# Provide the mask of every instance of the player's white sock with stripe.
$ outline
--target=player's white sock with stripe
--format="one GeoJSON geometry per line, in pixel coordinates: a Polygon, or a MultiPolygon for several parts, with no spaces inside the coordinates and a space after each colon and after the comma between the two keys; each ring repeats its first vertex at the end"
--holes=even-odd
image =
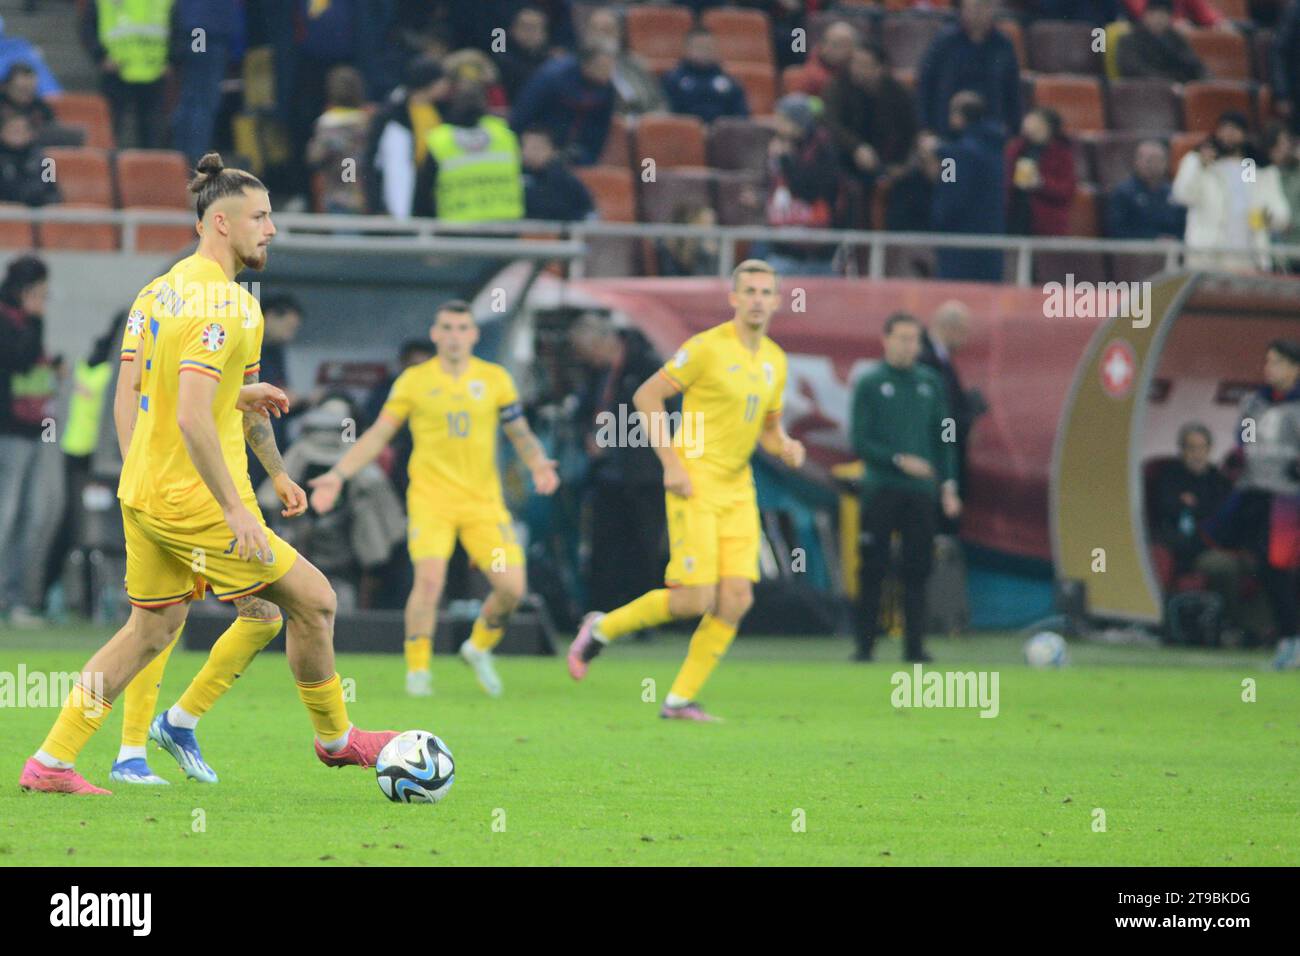
{"type": "Polygon", "coordinates": [[[41,764],[47,768],[52,769],[72,769],[74,764],[54,757],[43,750],[39,750],[34,754],[34,758],[41,764]]]}
{"type": "Polygon", "coordinates": [[[200,718],[186,711],[177,704],[170,707],[167,713],[167,721],[175,727],[194,730],[196,728],[200,718]]]}
{"type": "Polygon", "coordinates": [[[691,702],[687,699],[675,694],[670,693],[665,696],[665,705],[672,708],[679,708],[691,702]]]}
{"type": "Polygon", "coordinates": [[[117,758],[117,762],[121,762],[133,759],[145,759],[147,755],[145,746],[133,746],[121,745],[117,758]]]}
{"type": "Polygon", "coordinates": [[[328,753],[335,753],[343,749],[347,744],[350,738],[351,726],[348,731],[341,737],[329,742],[325,742],[318,737],[317,738],[322,748],[328,753]]]}

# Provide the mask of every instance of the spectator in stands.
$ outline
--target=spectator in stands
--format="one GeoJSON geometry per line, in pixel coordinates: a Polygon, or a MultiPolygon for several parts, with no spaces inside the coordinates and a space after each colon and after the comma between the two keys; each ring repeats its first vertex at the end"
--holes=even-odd
{"type": "Polygon", "coordinates": [[[427,154],[428,135],[441,121],[438,104],[449,94],[450,87],[437,58],[424,55],[411,63],[407,70],[405,85],[395,90],[387,105],[380,110],[371,124],[368,144],[365,180],[369,191],[369,208],[375,212],[385,212],[400,220],[409,219],[413,206],[417,170],[427,154]]]}
{"type": "Polygon", "coordinates": [[[48,168],[43,153],[35,144],[35,137],[29,120],[23,114],[11,113],[0,118],[0,202],[20,203],[32,207],[59,202],[60,196],[52,167],[48,168]]]}
{"type": "Polygon", "coordinates": [[[1300,86],[1300,0],[1291,0],[1282,13],[1276,28],[1270,59],[1274,109],[1278,115],[1287,121],[1292,132],[1300,136],[1300,86]]]}
{"type": "MultiPolygon", "coordinates": [[[[962,234],[1003,234],[1006,230],[1006,206],[1004,182],[1004,135],[1002,122],[987,117],[983,99],[977,92],[963,91],[954,95],[946,125],[953,137],[935,148],[940,170],[934,189],[930,228],[938,232],[962,234]]],[[[1000,283],[1003,273],[1003,251],[996,250],[941,248],[936,252],[936,278],[1000,283]]]]}
{"type": "MultiPolygon", "coordinates": [[[[818,228],[833,228],[841,197],[838,163],[830,134],[817,115],[815,101],[807,95],[792,92],[777,102],[775,134],[769,145],[769,179],[766,215],[768,225],[773,227],[792,226],[818,228]]],[[[828,244],[780,243],[773,245],[766,258],[778,273],[784,275],[832,275],[835,246],[828,244]]]]}
{"type": "Polygon", "coordinates": [[[1077,188],[1073,149],[1064,134],[1062,121],[1057,111],[1044,107],[1037,107],[1026,114],[1021,126],[1021,135],[1009,142],[1006,151],[1006,174],[1008,185],[1007,229],[1012,235],[1061,236],[1069,234],[1069,216],[1077,188]]]}
{"type": "Polygon", "coordinates": [[[512,20],[504,51],[494,54],[508,101],[513,103],[526,82],[549,57],[546,15],[538,8],[530,5],[521,7],[512,20]]]}
{"type": "Polygon", "coordinates": [[[591,195],[585,186],[567,167],[554,145],[550,130],[544,127],[536,127],[523,132],[521,139],[525,214],[527,219],[561,221],[572,221],[594,218],[595,208],[591,195]]]}
{"type": "Polygon", "coordinates": [[[1116,55],[1119,75],[1126,78],[1160,78],[1182,83],[1200,79],[1206,75],[1205,68],[1187,40],[1173,25],[1172,12],[1172,0],[1149,0],[1140,19],[1118,38],[1116,55]]]}
{"type": "MultiPolygon", "coordinates": [[[[472,47],[492,53],[493,30],[510,25],[516,12],[523,3],[518,0],[452,0],[445,4],[447,17],[457,48],[472,47]]],[[[527,5],[538,8],[546,17],[552,52],[573,50],[576,43],[571,0],[527,0],[527,5]]]]}
{"type": "Polygon", "coordinates": [[[586,44],[577,57],[567,56],[553,59],[536,72],[524,87],[510,114],[510,125],[516,132],[539,124],[550,128],[557,146],[574,165],[590,165],[597,162],[608,137],[615,95],[611,80],[615,63],[614,49],[608,45],[586,44]]]}
{"type": "Polygon", "coordinates": [[[662,79],[671,112],[696,116],[705,124],[723,116],[748,117],[749,111],[743,87],[723,69],[719,62],[715,38],[711,32],[702,28],[695,28],[687,35],[683,60],[662,79]]]}
{"type": "Polygon", "coordinates": [[[919,134],[904,166],[891,178],[885,213],[885,228],[892,231],[925,232],[931,230],[934,191],[942,173],[938,153],[940,141],[933,133],[926,132],[919,134]]]}
{"type": "Polygon", "coordinates": [[[1265,384],[1242,401],[1238,431],[1245,467],[1232,495],[1208,528],[1212,538],[1222,547],[1247,549],[1255,558],[1257,571],[1270,603],[1279,640],[1275,668],[1300,666],[1300,626],[1297,619],[1297,545],[1300,541],[1300,511],[1295,507],[1300,484],[1300,341],[1281,339],[1269,343],[1264,364],[1265,384]]]}
{"type": "Polygon", "coordinates": [[[832,80],[825,90],[825,121],[837,144],[843,166],[861,180],[868,197],[878,177],[899,175],[907,162],[916,138],[916,103],[910,92],[890,75],[883,51],[874,43],[853,51],[848,72],[832,80]]]}
{"type": "MultiPolygon", "coordinates": [[[[778,71],[805,61],[805,46],[802,42],[796,43],[796,38],[806,37],[807,33],[806,17],[813,10],[802,0],[770,0],[765,5],[772,24],[772,37],[778,71]]],[[[750,6],[760,5],[751,2],[750,6]]]]}
{"type": "Polygon", "coordinates": [[[590,607],[608,609],[617,607],[660,583],[667,554],[661,466],[652,448],[597,440],[602,427],[597,415],[636,415],[632,396],[663,362],[640,330],[614,327],[606,317],[588,313],[576,320],[567,338],[577,358],[589,369],[589,377],[579,392],[576,419],[582,431],[588,462],[584,484],[592,512],[590,552],[590,607]]]}
{"type": "Polygon", "coordinates": [[[221,84],[226,78],[230,63],[242,59],[246,38],[245,16],[239,0],[178,0],[174,17],[172,53],[180,75],[179,97],[171,119],[173,147],[185,154],[192,166],[212,147],[218,112],[222,102],[221,84]],[[195,31],[201,31],[202,43],[197,44],[195,31]]]}
{"type": "Polygon", "coordinates": [[[1290,211],[1282,191],[1279,173],[1273,165],[1254,169],[1254,176],[1247,176],[1243,161],[1254,154],[1248,139],[1248,121],[1244,115],[1230,111],[1221,116],[1212,135],[1182,159],[1172,187],[1172,200],[1188,208],[1185,236],[1188,268],[1204,268],[1243,272],[1271,269],[1270,231],[1284,231],[1290,223],[1290,211]]]}
{"type": "Polygon", "coordinates": [[[1038,0],[1033,5],[1038,18],[1045,19],[1082,21],[1097,26],[1104,26],[1120,18],[1120,0],[1038,0]]]}
{"type": "Polygon", "coordinates": [[[0,488],[5,490],[0,496],[0,608],[8,609],[11,627],[39,626],[44,602],[46,559],[57,533],[64,504],[64,467],[55,437],[55,403],[61,362],[45,353],[43,316],[48,290],[48,270],[42,259],[26,254],[11,261],[0,284],[0,372],[0,488]]]}
{"type": "Polygon", "coordinates": [[[454,51],[442,59],[443,68],[452,86],[477,86],[483,88],[486,110],[503,115],[509,102],[499,71],[491,58],[480,50],[471,48],[454,51]]]}
{"type": "MultiPolygon", "coordinates": [[[[657,240],[656,245],[658,272],[661,276],[717,276],[719,267],[719,242],[714,238],[704,238],[700,236],[685,236],[674,238],[657,240]]],[[[713,208],[702,203],[680,203],[674,210],[672,220],[673,224],[694,226],[710,230],[718,224],[713,208]]]]}
{"type": "Polygon", "coordinates": [[[627,50],[617,13],[605,6],[592,11],[588,16],[583,29],[584,42],[604,45],[615,52],[615,62],[611,80],[616,96],[616,109],[622,114],[636,114],[666,110],[667,106],[662,87],[657,79],[641,57],[627,50]]]}
{"type": "Polygon", "coordinates": [[[1115,188],[1108,199],[1107,234],[1118,239],[1182,238],[1185,230],[1186,208],[1171,201],[1168,151],[1162,142],[1153,139],[1141,141],[1135,152],[1133,174],[1115,188]]]}
{"type": "Polygon", "coordinates": [[[37,74],[33,68],[25,62],[13,63],[0,88],[0,118],[13,114],[21,115],[27,118],[34,132],[39,132],[44,126],[55,122],[54,109],[39,95],[37,74]]]}
{"type": "Polygon", "coordinates": [[[305,159],[312,172],[320,175],[321,192],[317,198],[320,211],[332,214],[363,214],[366,210],[365,170],[358,167],[358,159],[364,155],[370,120],[364,108],[364,80],[359,71],[349,66],[337,66],[332,69],[326,79],[327,108],[317,120],[314,133],[307,145],[305,159]]]}
{"type": "MultiPolygon", "coordinates": [[[[1172,0],[1172,10],[1175,23],[1182,27],[1212,27],[1231,28],[1231,23],[1214,5],[1212,0],[1172,0]]],[[[1125,9],[1131,18],[1136,21],[1141,20],[1151,0],[1122,0],[1125,9]]]]}
{"type": "MultiPolygon", "coordinates": [[[[1280,124],[1274,123],[1266,130],[1263,141],[1263,149],[1271,165],[1277,169],[1282,193],[1286,200],[1291,214],[1289,225],[1277,233],[1276,238],[1283,245],[1300,246],[1300,144],[1295,136],[1280,124]]],[[[1289,258],[1286,271],[1293,272],[1300,271],[1300,257],[1289,258]]]]}
{"type": "Polygon", "coordinates": [[[46,63],[40,50],[23,37],[11,35],[5,32],[4,18],[0,16],[0,75],[7,75],[14,64],[22,63],[35,71],[37,79],[37,94],[43,98],[53,96],[63,91],[61,86],[46,63]]]}
{"type": "Polygon", "coordinates": [[[800,92],[813,96],[821,97],[832,79],[847,72],[853,51],[860,45],[861,39],[857,30],[846,21],[836,21],[828,25],[818,45],[796,76],[790,92],[800,92]]]}
{"type": "MultiPolygon", "coordinates": [[[[968,500],[967,471],[967,451],[969,436],[974,420],[987,409],[979,390],[964,390],[960,373],[955,364],[956,354],[966,347],[970,335],[971,317],[969,308],[960,300],[948,300],[940,305],[933,314],[928,328],[922,331],[921,350],[916,361],[936,372],[943,384],[948,411],[953,420],[953,434],[955,449],[956,488],[962,500],[968,500]]],[[[957,518],[940,514],[939,525],[944,533],[955,534],[958,527],[957,518]]]]}
{"type": "Polygon", "coordinates": [[[432,216],[449,221],[478,222],[522,219],[524,214],[523,173],[519,141],[504,119],[486,112],[486,92],[480,84],[462,84],[455,87],[446,108],[442,123],[428,134],[428,150],[417,180],[415,206],[415,215],[432,216]]]}
{"type": "Polygon", "coordinates": [[[948,124],[952,99],[959,91],[973,91],[981,95],[987,121],[1001,124],[1004,134],[1019,127],[1021,117],[1019,65],[1011,41],[995,27],[993,0],[961,0],[959,23],[943,30],[934,40],[924,55],[918,71],[917,88],[922,126],[942,136],[953,133],[948,124]]]}
{"type": "Polygon", "coordinates": [[[916,363],[921,349],[921,325],[913,315],[897,312],[885,321],[883,335],[884,360],[857,380],[851,403],[850,433],[853,450],[866,466],[861,492],[859,593],[856,611],[856,661],[871,661],[880,626],[880,602],[883,583],[890,567],[893,531],[901,536],[901,558],[898,575],[902,582],[905,625],[904,660],[923,664],[932,660],[922,645],[927,625],[926,590],[932,566],[937,501],[946,517],[956,520],[962,508],[956,485],[956,465],[953,444],[943,441],[943,421],[949,414],[941,380],[929,369],[916,363]]]}
{"type": "Polygon", "coordinates": [[[149,4],[123,4],[114,0],[95,0],[82,7],[82,41],[100,70],[103,91],[109,103],[116,140],[119,146],[132,145],[143,148],[162,148],[166,133],[164,104],[172,10],[172,0],[149,4]],[[128,117],[134,115],[133,136],[127,136],[128,117]]]}

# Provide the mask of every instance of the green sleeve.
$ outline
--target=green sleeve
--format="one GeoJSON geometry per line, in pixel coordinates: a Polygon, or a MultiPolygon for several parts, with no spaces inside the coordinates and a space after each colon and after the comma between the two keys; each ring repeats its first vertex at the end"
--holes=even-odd
{"type": "Polygon", "coordinates": [[[878,468],[892,466],[893,451],[884,443],[872,437],[872,426],[874,419],[871,408],[873,391],[868,378],[860,379],[855,389],[852,407],[851,434],[852,446],[856,455],[870,466],[878,468]]]}

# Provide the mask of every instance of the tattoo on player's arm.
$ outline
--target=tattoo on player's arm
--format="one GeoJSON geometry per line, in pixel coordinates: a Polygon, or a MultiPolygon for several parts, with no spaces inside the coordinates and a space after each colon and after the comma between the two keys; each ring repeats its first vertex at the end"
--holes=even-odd
{"type": "Polygon", "coordinates": [[[502,425],[503,429],[510,440],[521,460],[530,467],[537,461],[544,457],[544,451],[539,442],[529,427],[525,418],[521,417],[502,425]]]}
{"type": "Polygon", "coordinates": [[[270,478],[274,478],[284,471],[284,466],[269,419],[259,413],[245,413],[243,417],[243,426],[246,442],[261,463],[270,478]]]}

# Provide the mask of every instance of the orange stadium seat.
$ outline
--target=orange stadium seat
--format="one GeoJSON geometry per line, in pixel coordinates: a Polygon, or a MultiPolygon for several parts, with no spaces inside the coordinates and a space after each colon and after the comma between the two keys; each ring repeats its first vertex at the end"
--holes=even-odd
{"type": "Polygon", "coordinates": [[[714,121],[709,127],[707,148],[708,164],[714,168],[724,170],[762,170],[766,168],[769,144],[775,131],[767,125],[743,118],[733,117],[723,117],[714,121]]]}
{"type": "Polygon", "coordinates": [[[1171,133],[1181,127],[1181,107],[1174,85],[1165,79],[1116,79],[1107,84],[1107,104],[1111,130],[1139,130],[1151,133],[1171,133]]]}
{"type": "Polygon", "coordinates": [[[703,125],[699,119],[693,116],[670,114],[648,114],[641,117],[633,133],[634,168],[638,169],[645,158],[654,158],[657,170],[681,167],[703,167],[707,165],[703,125]]]}
{"type": "Polygon", "coordinates": [[[82,127],[86,133],[85,146],[111,150],[115,145],[110,111],[106,100],[102,95],[93,93],[65,93],[50,97],[49,102],[60,124],[82,127]]]}
{"type": "Polygon", "coordinates": [[[768,116],[774,112],[776,99],[776,84],[774,68],[768,64],[741,62],[727,62],[723,67],[744,89],[749,110],[751,116],[768,116]]]}
{"type": "Polygon", "coordinates": [[[1194,132],[1181,132],[1174,135],[1171,139],[1169,146],[1171,175],[1176,173],[1179,165],[1186,154],[1196,148],[1206,137],[1205,133],[1192,131],[1194,132]]]}
{"type": "Polygon", "coordinates": [[[723,7],[706,10],[701,17],[701,25],[715,35],[719,58],[725,62],[732,63],[746,62],[766,65],[770,72],[775,65],[770,17],[763,11],[723,7]]]}
{"type": "Polygon", "coordinates": [[[615,113],[612,117],[605,144],[598,160],[598,165],[620,166],[626,168],[630,165],[631,158],[628,122],[621,114],[615,113]]]}
{"type": "Polygon", "coordinates": [[[1034,102],[1036,106],[1052,108],[1061,115],[1067,133],[1072,134],[1104,130],[1106,126],[1100,80],[1093,76],[1065,76],[1041,75],[1036,78],[1034,86],[1034,102]]]}
{"type": "Polygon", "coordinates": [[[636,6],[627,8],[625,15],[625,31],[629,50],[644,58],[651,69],[658,73],[666,72],[677,64],[683,56],[686,35],[693,25],[693,16],[690,8],[673,5],[669,6],[636,6]]]}
{"type": "Polygon", "coordinates": [[[805,71],[801,64],[791,64],[782,69],[780,80],[781,94],[803,91],[804,75],[805,71]]]}
{"type": "Polygon", "coordinates": [[[765,177],[762,172],[738,171],[717,171],[713,172],[714,190],[714,204],[719,224],[726,226],[760,226],[766,224],[765,200],[765,177]]]}
{"type": "Polygon", "coordinates": [[[62,202],[72,205],[111,208],[115,206],[108,154],[105,149],[92,147],[51,147],[45,151],[45,156],[53,161],[55,180],[59,188],[62,202]]]}
{"type": "MultiPolygon", "coordinates": [[[[0,248],[9,249],[32,249],[36,244],[35,228],[30,220],[0,220],[0,248]]],[[[22,203],[0,202],[0,207],[17,211],[27,209],[22,203]]]]}
{"type": "Polygon", "coordinates": [[[935,17],[895,16],[885,18],[881,24],[881,43],[889,59],[891,67],[895,69],[917,69],[925,52],[939,32],[947,25],[945,20],[935,17]]]}
{"type": "Polygon", "coordinates": [[[1228,81],[1205,81],[1185,84],[1183,100],[1184,128],[1190,131],[1210,132],[1221,114],[1228,110],[1243,112],[1249,120],[1252,116],[1252,105],[1250,91],[1248,84],[1228,81]]]}
{"type": "Polygon", "coordinates": [[[1094,75],[1101,76],[1104,70],[1103,55],[1092,51],[1092,28],[1088,23],[1077,21],[1041,20],[1033,23],[1028,28],[1026,45],[1030,69],[1043,72],[1094,75]]]}
{"type": "Polygon", "coordinates": [[[1134,157],[1138,144],[1149,137],[1144,133],[1136,131],[1106,131],[1085,137],[1091,149],[1094,178],[1103,192],[1111,191],[1132,174],[1134,157]]]}
{"type": "Polygon", "coordinates": [[[591,194],[601,220],[612,222],[636,222],[636,199],[633,175],[626,165],[614,166],[598,165],[586,167],[574,167],[574,173],[591,194]]]}
{"type": "Polygon", "coordinates": [[[1235,31],[1223,29],[1204,29],[1188,32],[1187,38],[1192,48],[1206,68],[1209,78],[1219,80],[1249,80],[1252,75],[1250,54],[1246,38],[1235,31]]]}
{"type": "MultiPolygon", "coordinates": [[[[187,188],[188,170],[184,156],[180,152],[163,150],[123,150],[116,155],[116,168],[121,204],[124,209],[167,209],[190,210],[187,188]]],[[[197,239],[193,225],[139,224],[136,235],[136,248],[145,252],[178,250],[197,239]]]]}
{"type": "MultiPolygon", "coordinates": [[[[1035,282],[1061,281],[1066,274],[1074,274],[1076,281],[1105,281],[1107,275],[1106,258],[1102,253],[1090,252],[1076,253],[1044,252],[1034,255],[1034,271],[1035,282]]],[[[1082,183],[1078,188],[1070,211],[1068,236],[1094,238],[1102,236],[1099,198],[1094,186],[1082,183]]]]}
{"type": "Polygon", "coordinates": [[[676,210],[683,205],[701,205],[712,208],[713,171],[701,168],[665,169],[657,175],[655,182],[639,182],[642,221],[663,223],[672,221],[676,210]]]}
{"type": "Polygon", "coordinates": [[[1249,10],[1249,0],[1216,0],[1215,5],[1220,12],[1229,19],[1248,22],[1252,19],[1249,10]]]}

